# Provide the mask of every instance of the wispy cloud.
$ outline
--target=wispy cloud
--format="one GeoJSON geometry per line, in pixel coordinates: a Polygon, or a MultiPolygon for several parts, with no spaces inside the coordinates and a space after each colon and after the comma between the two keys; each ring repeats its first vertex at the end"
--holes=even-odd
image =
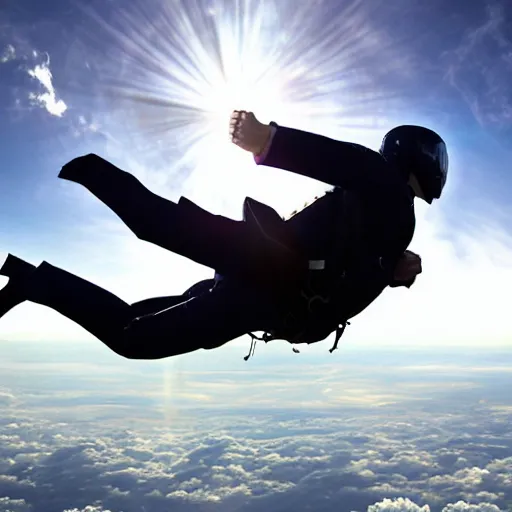
{"type": "Polygon", "coordinates": [[[512,78],[512,39],[510,31],[507,27],[507,11],[505,3],[501,4],[493,0],[488,3],[486,9],[486,16],[480,25],[473,27],[466,32],[459,45],[455,50],[445,53],[449,66],[446,76],[450,84],[458,90],[480,124],[484,126],[493,126],[501,128],[512,123],[512,96],[510,85],[512,78]]]}
{"type": "Polygon", "coordinates": [[[33,68],[27,71],[30,76],[37,80],[44,89],[45,92],[41,93],[30,92],[29,99],[35,104],[37,104],[44,108],[53,116],[61,117],[68,108],[65,102],[61,99],[57,99],[57,95],[53,83],[53,76],[50,67],[50,60],[48,55],[46,62],[37,65],[33,68]]]}
{"type": "Polygon", "coordinates": [[[0,54],[0,63],[5,63],[15,59],[16,57],[16,52],[14,47],[10,44],[8,44],[2,51],[0,54]]]}

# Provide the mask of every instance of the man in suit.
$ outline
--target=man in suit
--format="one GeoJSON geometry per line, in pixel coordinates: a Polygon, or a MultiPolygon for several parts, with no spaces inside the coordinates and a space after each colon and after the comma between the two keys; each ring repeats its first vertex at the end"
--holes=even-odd
{"type": "Polygon", "coordinates": [[[361,312],[389,286],[411,286],[421,270],[421,258],[407,249],[412,239],[415,227],[414,197],[430,203],[441,195],[447,177],[448,157],[445,143],[435,131],[417,126],[398,126],[385,135],[379,153],[364,146],[278,125],[260,123],[252,112],[236,111],[232,114],[230,131],[233,143],[253,154],[257,164],[281,169],[319,180],[332,186],[332,190],[286,221],[271,208],[250,198],[245,199],[243,221],[237,221],[208,212],[185,198],[176,203],[155,195],[133,176],[100,157],[92,154],[74,159],[62,168],[59,177],[82,185],[108,206],[140,238],[211,268],[217,273],[215,279],[201,283],[183,296],[149,299],[131,305],[96,285],[46,262],[36,266],[10,254],[0,271],[10,281],[0,292],[0,317],[17,305],[27,300],[52,308],[79,324],[121,356],[136,359],[156,359],[219,346],[250,331],[263,331],[265,340],[280,338],[295,343],[312,343],[322,340],[335,330],[338,338],[348,320],[361,312]]]}

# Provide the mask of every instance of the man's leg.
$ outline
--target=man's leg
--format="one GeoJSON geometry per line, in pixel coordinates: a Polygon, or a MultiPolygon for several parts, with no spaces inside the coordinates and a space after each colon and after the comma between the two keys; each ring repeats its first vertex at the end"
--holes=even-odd
{"type": "Polygon", "coordinates": [[[114,212],[137,237],[195,261],[212,269],[238,266],[247,259],[248,233],[243,223],[221,216],[212,214],[187,200],[182,200],[178,204],[154,194],[148,189],[134,176],[96,155],[89,155],[72,160],[62,168],[59,177],[80,184],[86,188],[114,212]]]}
{"type": "Polygon", "coordinates": [[[206,292],[213,287],[215,282],[214,279],[206,279],[196,283],[190,287],[181,295],[155,297],[142,300],[131,304],[130,306],[133,318],[159,312],[185,302],[190,299],[206,292]]]}
{"type": "Polygon", "coordinates": [[[269,331],[276,326],[280,318],[279,309],[271,297],[260,292],[236,285],[223,285],[216,286],[212,291],[200,295],[168,309],[137,318],[131,322],[126,331],[128,339],[151,340],[154,358],[165,357],[191,352],[201,348],[206,349],[216,348],[251,331],[269,331]]]}
{"type": "Polygon", "coordinates": [[[132,359],[158,359],[189,352],[202,348],[215,348],[249,331],[266,329],[274,310],[269,303],[256,295],[243,294],[241,288],[233,289],[223,287],[175,305],[173,300],[169,300],[166,305],[171,307],[158,312],[135,318],[142,312],[141,308],[134,308],[106,290],[64,270],[44,262],[17,283],[20,288],[16,292],[20,303],[26,300],[51,308],[81,326],[121,356],[132,359]]]}
{"type": "Polygon", "coordinates": [[[0,275],[8,277],[8,282],[0,291],[0,319],[12,309],[23,302],[25,299],[20,289],[23,288],[25,279],[37,268],[35,266],[10,254],[0,268],[0,275]]]}
{"type": "Polygon", "coordinates": [[[164,296],[145,299],[131,304],[130,307],[133,318],[143,316],[165,310],[187,301],[190,297],[183,295],[177,295],[175,296],[164,296]]]}
{"type": "Polygon", "coordinates": [[[88,155],[73,160],[62,168],[58,177],[80,183],[112,210],[134,233],[137,237],[188,258],[200,264],[211,268],[222,274],[234,276],[257,284],[276,285],[278,279],[285,280],[290,278],[297,263],[291,259],[291,254],[280,246],[264,239],[257,240],[246,223],[210,213],[183,197],[178,204],[163,198],[151,192],[134,176],[96,155],[88,155]]]}
{"type": "Polygon", "coordinates": [[[148,189],[133,175],[120,169],[97,155],[87,155],[75,159],[66,164],[59,173],[59,177],[80,184],[86,188],[114,212],[138,238],[174,252],[176,248],[179,235],[176,216],[178,208],[177,204],[155,194],[148,189]]]}

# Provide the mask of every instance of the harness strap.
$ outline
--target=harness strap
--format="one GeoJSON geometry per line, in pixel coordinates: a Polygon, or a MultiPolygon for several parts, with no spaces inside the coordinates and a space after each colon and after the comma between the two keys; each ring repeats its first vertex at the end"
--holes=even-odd
{"type": "Polygon", "coordinates": [[[256,345],[256,343],[258,340],[267,342],[272,340],[276,338],[270,333],[266,332],[265,331],[261,337],[260,337],[250,332],[246,333],[251,337],[251,343],[249,352],[244,358],[245,362],[246,361],[251,357],[253,356],[255,351],[256,345]]]}
{"type": "MultiPolygon", "coordinates": [[[[275,339],[277,339],[270,333],[264,332],[262,336],[258,336],[253,333],[249,332],[248,334],[251,338],[251,343],[249,352],[244,358],[245,362],[254,355],[255,350],[257,341],[263,341],[266,343],[275,339]]],[[[345,330],[347,325],[351,325],[349,321],[345,321],[336,328],[336,332],[335,339],[333,346],[329,350],[330,353],[338,349],[338,345],[341,338],[345,330]]],[[[292,349],[294,353],[300,353],[297,348],[293,347],[292,349]]]]}
{"type": "Polygon", "coordinates": [[[339,341],[344,332],[347,325],[351,325],[349,321],[345,321],[345,322],[341,324],[336,328],[336,332],[335,341],[332,347],[329,351],[331,353],[335,350],[337,350],[339,341]]]}

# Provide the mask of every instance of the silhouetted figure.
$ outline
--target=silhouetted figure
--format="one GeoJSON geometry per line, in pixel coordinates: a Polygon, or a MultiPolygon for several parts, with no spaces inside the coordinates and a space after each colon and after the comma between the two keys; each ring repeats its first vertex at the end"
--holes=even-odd
{"type": "Polygon", "coordinates": [[[132,175],[93,154],[74,159],[62,168],[59,177],[82,185],[112,210],[136,236],[215,270],[215,278],[198,283],[181,296],[160,297],[129,304],[104,289],[47,262],[36,267],[10,254],[0,271],[10,281],[0,292],[0,317],[25,300],[50,307],[77,323],[122,356],[135,359],[156,359],[194,351],[200,348],[212,349],[251,331],[263,331],[265,340],[280,338],[295,343],[319,342],[336,330],[336,344],[348,320],[363,311],[388,286],[411,286],[421,269],[420,257],[407,249],[415,230],[414,198],[418,197],[429,203],[440,197],[447,178],[448,158],[445,144],[436,132],[418,126],[399,126],[386,134],[379,153],[362,146],[290,128],[260,123],[252,113],[236,111],[232,114],[231,131],[233,143],[253,153],[258,164],[282,169],[328,183],[333,189],[287,220],[282,219],[273,209],[250,198],[245,199],[243,220],[238,221],[210,213],[183,197],[177,204],[154,194],[132,175]]]}

